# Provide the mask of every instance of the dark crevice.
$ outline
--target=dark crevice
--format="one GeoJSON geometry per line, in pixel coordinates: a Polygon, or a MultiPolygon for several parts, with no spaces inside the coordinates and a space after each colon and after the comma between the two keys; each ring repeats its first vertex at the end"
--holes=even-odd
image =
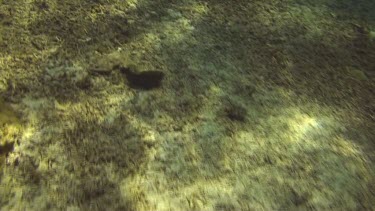
{"type": "Polygon", "coordinates": [[[136,72],[133,70],[127,67],[121,67],[120,69],[121,71],[125,76],[131,88],[143,90],[149,90],[161,87],[162,83],[162,81],[165,75],[163,72],[159,71],[154,71],[156,70],[150,71],[136,72]]]}

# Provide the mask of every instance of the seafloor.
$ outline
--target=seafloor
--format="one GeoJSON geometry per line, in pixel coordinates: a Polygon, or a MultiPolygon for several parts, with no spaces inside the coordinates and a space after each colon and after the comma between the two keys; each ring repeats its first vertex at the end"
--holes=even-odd
{"type": "Polygon", "coordinates": [[[157,210],[363,210],[375,210],[375,0],[115,0],[0,0],[0,210],[12,211],[79,210],[157,210]]]}

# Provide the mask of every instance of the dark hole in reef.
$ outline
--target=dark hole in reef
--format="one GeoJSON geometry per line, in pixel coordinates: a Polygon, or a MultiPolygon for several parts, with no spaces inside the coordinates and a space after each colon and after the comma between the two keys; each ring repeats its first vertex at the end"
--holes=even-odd
{"type": "Polygon", "coordinates": [[[308,195],[306,194],[300,194],[296,192],[296,191],[292,189],[292,201],[294,205],[299,206],[304,204],[308,202],[308,195]]]}
{"type": "Polygon", "coordinates": [[[34,3],[37,8],[41,10],[48,10],[49,8],[49,6],[47,2],[45,1],[37,1],[34,3]]]}
{"type": "Polygon", "coordinates": [[[7,143],[3,145],[0,145],[0,155],[6,154],[13,151],[14,147],[14,143],[7,143]]]}
{"type": "Polygon", "coordinates": [[[159,71],[144,71],[139,73],[127,67],[120,67],[120,71],[124,74],[131,88],[143,90],[149,90],[157,88],[161,86],[162,82],[163,79],[165,75],[163,72],[159,71]]]}
{"type": "Polygon", "coordinates": [[[14,147],[14,143],[7,143],[3,145],[0,145],[0,157],[3,157],[4,155],[7,156],[7,154],[13,151],[14,147]]]}
{"type": "Polygon", "coordinates": [[[237,121],[244,122],[246,120],[247,110],[244,108],[238,105],[230,105],[224,109],[225,113],[228,118],[233,121],[237,121]]]}

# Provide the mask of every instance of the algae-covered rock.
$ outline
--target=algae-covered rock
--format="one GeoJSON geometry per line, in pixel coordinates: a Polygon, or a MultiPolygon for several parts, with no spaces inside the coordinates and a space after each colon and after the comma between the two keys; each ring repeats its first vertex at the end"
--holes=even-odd
{"type": "Polygon", "coordinates": [[[375,41],[375,31],[370,31],[369,34],[370,40],[375,41]]]}
{"type": "Polygon", "coordinates": [[[124,55],[117,51],[114,52],[107,55],[97,55],[93,57],[93,61],[90,63],[89,72],[105,75],[109,74],[113,71],[115,67],[124,66],[127,62],[127,55],[124,55]]]}
{"type": "Polygon", "coordinates": [[[362,70],[358,69],[349,69],[348,71],[349,77],[350,77],[356,80],[363,81],[367,80],[367,76],[366,75],[362,70]]]}

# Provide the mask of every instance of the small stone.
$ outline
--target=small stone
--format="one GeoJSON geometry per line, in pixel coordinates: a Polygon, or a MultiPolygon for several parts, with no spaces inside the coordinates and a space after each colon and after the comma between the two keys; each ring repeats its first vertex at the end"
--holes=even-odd
{"type": "Polygon", "coordinates": [[[349,69],[349,74],[351,78],[361,81],[364,81],[368,79],[364,72],[362,70],[356,69],[351,69],[350,71],[349,69]]]}
{"type": "Polygon", "coordinates": [[[370,31],[369,34],[370,40],[375,41],[375,31],[370,31]]]}
{"type": "Polygon", "coordinates": [[[102,57],[98,59],[94,58],[92,63],[89,68],[89,71],[93,73],[105,75],[111,74],[114,69],[114,67],[122,65],[121,64],[122,58],[120,52],[116,51],[116,52],[103,56],[102,57]]]}

